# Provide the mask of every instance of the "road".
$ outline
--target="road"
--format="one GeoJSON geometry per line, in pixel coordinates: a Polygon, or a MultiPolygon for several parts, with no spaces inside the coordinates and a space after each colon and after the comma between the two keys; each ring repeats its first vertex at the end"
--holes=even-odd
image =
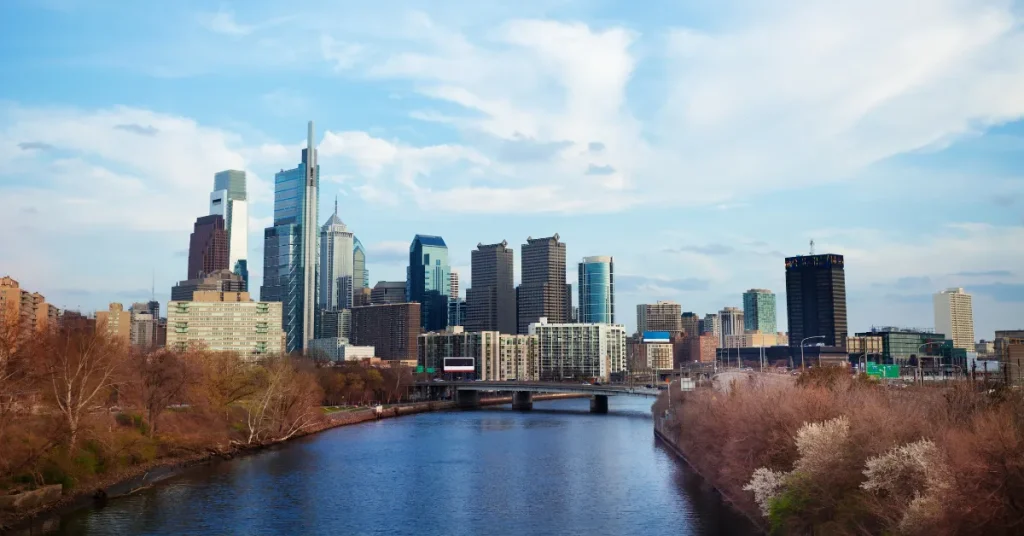
{"type": "Polygon", "coordinates": [[[712,378],[714,387],[718,390],[725,393],[729,392],[734,381],[738,385],[748,384],[750,382],[768,387],[788,387],[794,384],[796,377],[789,374],[752,372],[748,371],[737,371],[722,372],[716,375],[712,378]]]}

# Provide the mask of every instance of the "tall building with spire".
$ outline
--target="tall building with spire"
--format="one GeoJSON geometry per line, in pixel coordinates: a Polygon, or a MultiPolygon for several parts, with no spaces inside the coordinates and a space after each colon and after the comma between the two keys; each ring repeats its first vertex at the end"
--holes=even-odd
{"type": "Polygon", "coordinates": [[[248,222],[246,180],[246,171],[234,170],[225,170],[215,174],[213,191],[210,195],[210,215],[219,215],[224,219],[227,236],[229,258],[228,267],[232,272],[241,276],[248,286],[247,252],[248,248],[248,222]]]}
{"type": "Polygon", "coordinates": [[[335,200],[334,213],[322,227],[320,234],[320,279],[319,300],[321,309],[332,311],[352,308],[354,283],[353,270],[354,236],[338,216],[337,198],[335,200]]]}
{"type": "Polygon", "coordinates": [[[296,168],[278,172],[275,177],[274,225],[264,230],[264,282],[261,288],[261,302],[282,302],[282,324],[286,337],[285,352],[306,352],[310,340],[314,338],[318,293],[318,208],[319,170],[314,142],[314,125],[311,120],[308,124],[307,146],[302,152],[301,161],[296,168]]]}

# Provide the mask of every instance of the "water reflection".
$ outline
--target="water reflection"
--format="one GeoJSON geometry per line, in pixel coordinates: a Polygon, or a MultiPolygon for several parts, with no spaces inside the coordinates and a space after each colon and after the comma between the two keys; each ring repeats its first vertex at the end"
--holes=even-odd
{"type": "Polygon", "coordinates": [[[129,497],[111,500],[105,508],[80,511],[62,517],[56,534],[415,534],[419,535],[646,534],[747,534],[753,529],[721,504],[720,500],[653,438],[647,401],[614,399],[608,415],[590,415],[588,399],[538,402],[530,413],[496,408],[480,411],[425,414],[337,429],[266,452],[198,468],[129,497]]]}

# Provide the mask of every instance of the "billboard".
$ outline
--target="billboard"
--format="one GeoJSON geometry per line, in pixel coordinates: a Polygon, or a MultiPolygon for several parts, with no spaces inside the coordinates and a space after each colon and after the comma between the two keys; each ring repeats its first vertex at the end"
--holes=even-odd
{"type": "Polygon", "coordinates": [[[475,372],[475,360],[471,357],[444,357],[443,370],[445,373],[454,372],[475,372]]]}
{"type": "Polygon", "coordinates": [[[667,331],[647,331],[643,333],[643,342],[662,342],[666,343],[670,342],[670,333],[667,331]]]}

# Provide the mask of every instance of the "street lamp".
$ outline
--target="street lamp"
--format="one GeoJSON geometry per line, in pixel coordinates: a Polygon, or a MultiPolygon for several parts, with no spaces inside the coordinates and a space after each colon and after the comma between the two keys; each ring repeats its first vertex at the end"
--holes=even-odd
{"type": "MultiPolygon", "coordinates": [[[[821,334],[817,336],[813,336],[805,338],[802,340],[800,345],[801,349],[801,370],[805,370],[804,351],[804,343],[809,340],[818,339],[822,339],[827,338],[821,334]]],[[[820,356],[819,359],[820,362],[820,356]]]]}

